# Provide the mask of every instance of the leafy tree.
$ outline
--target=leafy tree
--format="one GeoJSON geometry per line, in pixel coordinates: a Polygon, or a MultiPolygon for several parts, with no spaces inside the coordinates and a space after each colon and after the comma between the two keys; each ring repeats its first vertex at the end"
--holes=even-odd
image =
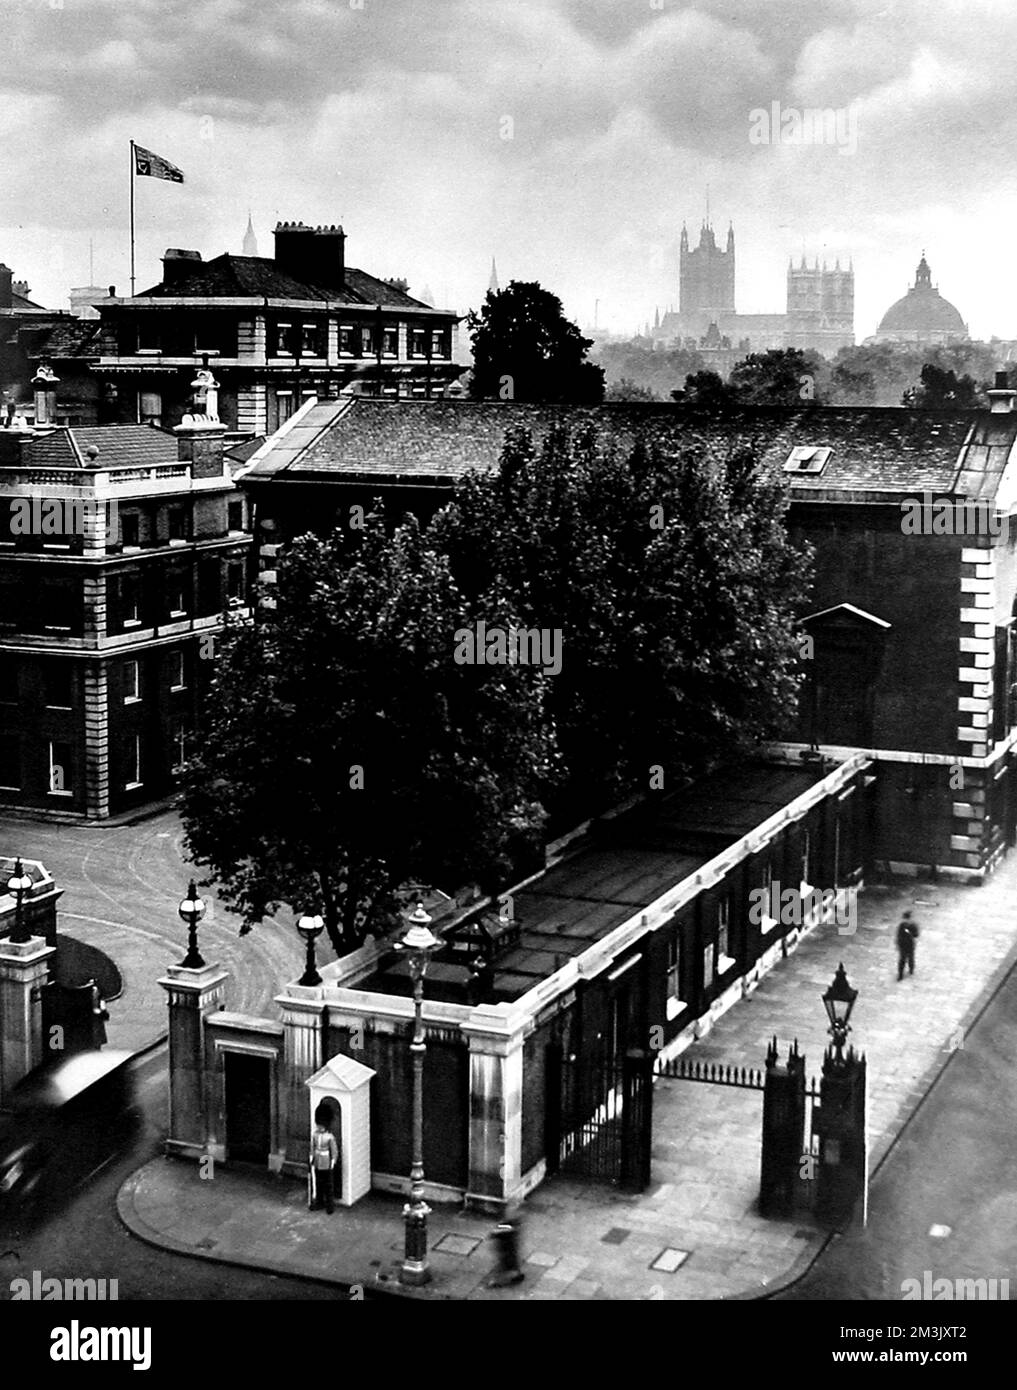
{"type": "Polygon", "coordinates": [[[513,281],[503,290],[488,294],[480,312],[468,315],[474,359],[470,388],[472,399],[512,399],[530,402],[600,403],[604,395],[604,370],[585,358],[593,340],[583,337],[576,325],[565,319],[560,300],[537,283],[513,281]]]}
{"type": "Polygon", "coordinates": [[[671,393],[673,398],[680,402],[713,408],[721,408],[731,404],[733,398],[731,390],[718,373],[711,370],[701,370],[686,376],[684,388],[671,393]]]}
{"type": "Polygon", "coordinates": [[[782,476],[762,468],[746,448],[719,452],[703,438],[674,454],[644,441],[624,449],[586,429],[573,436],[558,429],[537,450],[527,432],[510,432],[497,474],[469,475],[431,525],[431,540],[447,557],[457,583],[468,598],[504,591],[530,627],[561,630],[563,661],[548,695],[568,784],[553,802],[564,824],[601,810],[626,794],[648,788],[651,767],[661,766],[668,783],[779,728],[795,700],[794,607],[805,599],[808,555],[791,544],[783,524],[787,491],[782,476]]]}
{"type": "MultiPolygon", "coordinates": [[[[456,632],[474,625],[477,616],[454,586],[446,561],[425,546],[412,517],[388,539],[377,516],[355,551],[340,531],[327,541],[308,536],[295,541],[280,562],[276,609],[256,624],[233,629],[226,639],[207,703],[202,736],[184,773],[183,819],[190,856],[210,868],[229,907],[241,916],[245,932],[284,902],[294,909],[321,913],[336,953],[349,951],[391,920],[397,886],[413,879],[446,885],[504,880],[539,845],[544,815],[536,795],[554,782],[553,732],[543,711],[547,678],[535,667],[456,664],[456,632]]],[[[485,596],[485,618],[508,627],[515,618],[510,606],[493,592],[485,596]]]]}
{"type": "Polygon", "coordinates": [[[638,340],[622,343],[603,343],[594,350],[594,358],[604,369],[608,392],[606,399],[618,398],[610,394],[612,388],[628,382],[653,393],[655,399],[668,400],[676,381],[681,381],[687,375],[702,369],[704,362],[700,352],[676,346],[668,348],[654,347],[649,340],[638,340]]]}
{"type": "Polygon", "coordinates": [[[976,409],[980,403],[978,385],[970,375],[959,376],[952,370],[947,370],[928,362],[922,367],[919,386],[909,388],[903,393],[902,404],[914,408],[932,409],[953,407],[965,409],[976,409]]]}
{"type": "Polygon", "coordinates": [[[734,365],[728,383],[733,396],[742,404],[772,406],[796,406],[820,399],[820,385],[827,373],[827,366],[816,352],[791,349],[770,349],[762,353],[753,353],[734,365]]]}
{"type": "Polygon", "coordinates": [[[625,377],[607,387],[604,399],[608,402],[659,402],[661,398],[653,391],[625,377]]]}

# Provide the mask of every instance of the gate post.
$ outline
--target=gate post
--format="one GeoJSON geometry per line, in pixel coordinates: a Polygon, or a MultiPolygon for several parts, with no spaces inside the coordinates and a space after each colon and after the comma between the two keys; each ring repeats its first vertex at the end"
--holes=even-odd
{"type": "Polygon", "coordinates": [[[819,1153],[816,1212],[820,1219],[840,1229],[850,1223],[858,1197],[864,1194],[867,1183],[866,1092],[866,1059],[856,1054],[852,1046],[845,1057],[835,1055],[829,1048],[824,1057],[819,1110],[814,1116],[813,1125],[819,1137],[819,1153]]]}
{"type": "Polygon", "coordinates": [[[796,1190],[801,1168],[805,1127],[805,1058],[798,1050],[797,1039],[789,1050],[786,1065],[779,1063],[775,1036],[767,1050],[763,1103],[761,1160],[760,1213],[766,1217],[789,1217],[793,1214],[796,1190]]]}
{"type": "Polygon", "coordinates": [[[621,1185],[629,1191],[642,1192],[649,1186],[651,1173],[653,1054],[645,1049],[634,1048],[627,1051],[623,1059],[622,1076],[621,1185]]]}

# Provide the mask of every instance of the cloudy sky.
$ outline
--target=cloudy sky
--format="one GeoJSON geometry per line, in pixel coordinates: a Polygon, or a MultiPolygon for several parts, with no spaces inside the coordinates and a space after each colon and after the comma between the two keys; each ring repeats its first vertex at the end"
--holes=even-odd
{"type": "Polygon", "coordinates": [[[138,288],[159,279],[158,258],[166,246],[239,252],[249,208],[265,255],[276,218],[345,224],[348,262],[379,275],[405,275],[412,288],[461,309],[480,302],[495,254],[500,278],[538,279],[561,296],[571,316],[588,325],[598,299],[601,324],[627,331],[677,298],[677,240],[683,218],[697,237],[707,189],[718,234],[734,221],[738,250],[737,306],[744,312],[782,311],[788,254],[855,259],[857,337],[870,335],[886,306],[906,290],[923,246],[942,292],[959,307],[974,336],[1017,336],[1017,290],[1010,270],[1017,195],[1013,150],[1017,133],[1017,5],[1005,0],[488,0],[0,0],[5,56],[0,82],[0,254],[45,305],[66,306],[68,286],[88,282],[89,240],[95,241],[95,281],[128,291],[128,142],[132,137],[183,168],[186,184],[138,180],[138,288]],[[753,143],[753,111],[826,107],[841,112],[839,142],[821,145],[753,143]]]}

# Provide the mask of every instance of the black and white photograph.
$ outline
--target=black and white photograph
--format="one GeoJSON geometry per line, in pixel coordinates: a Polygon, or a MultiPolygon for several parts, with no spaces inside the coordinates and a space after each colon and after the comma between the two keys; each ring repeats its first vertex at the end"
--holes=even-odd
{"type": "MultiPolygon", "coordinates": [[[[1017,368],[1017,4],[985,0],[0,0],[0,1328],[37,1366],[178,1375],[212,1336],[241,1376],[267,1374],[257,1334],[342,1370],[362,1304],[417,1319],[446,1304],[690,1303],[712,1366],[747,1367],[991,1366],[1017,1289],[1017,368]]],[[[519,1326],[510,1313],[481,1313],[485,1360],[519,1326]]]]}

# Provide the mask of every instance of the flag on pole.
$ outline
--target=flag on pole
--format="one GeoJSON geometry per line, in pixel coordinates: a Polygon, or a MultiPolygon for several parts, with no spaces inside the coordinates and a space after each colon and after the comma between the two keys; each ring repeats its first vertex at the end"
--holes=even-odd
{"type": "Polygon", "coordinates": [[[184,183],[184,176],[182,171],[170,162],[142,147],[134,144],[135,166],[136,175],[149,176],[179,183],[184,183]]]}

